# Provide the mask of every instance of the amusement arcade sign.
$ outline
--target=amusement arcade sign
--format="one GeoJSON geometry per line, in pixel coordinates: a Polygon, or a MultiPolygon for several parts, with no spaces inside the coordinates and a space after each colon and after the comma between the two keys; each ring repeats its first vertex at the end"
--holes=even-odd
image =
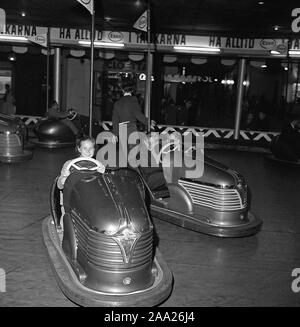
{"type": "MultiPolygon", "coordinates": [[[[267,39],[245,38],[210,36],[203,36],[179,34],[156,33],[151,35],[151,44],[155,45],[157,50],[173,50],[174,46],[213,47],[217,47],[229,53],[238,51],[242,52],[247,51],[254,54],[262,51],[268,54],[269,51],[273,50],[277,51],[281,54],[286,54],[288,41],[287,39],[267,39]]],[[[95,41],[101,41],[107,43],[108,48],[110,44],[121,42],[124,43],[127,49],[138,48],[145,51],[147,46],[147,41],[144,33],[140,32],[101,31],[95,31],[95,41]]],[[[90,31],[86,29],[60,28],[50,28],[50,45],[80,46],[78,41],[86,40],[90,40],[90,31]]],[[[46,34],[48,30],[47,27],[33,26],[25,25],[7,24],[0,35],[17,36],[30,37],[42,34],[46,34]]]]}

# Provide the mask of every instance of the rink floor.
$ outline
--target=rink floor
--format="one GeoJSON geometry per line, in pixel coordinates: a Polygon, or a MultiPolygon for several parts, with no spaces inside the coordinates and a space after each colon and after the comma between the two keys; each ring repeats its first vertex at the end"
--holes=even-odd
{"type": "MultiPolygon", "coordinates": [[[[159,242],[159,248],[173,273],[174,279],[173,294],[160,306],[164,307],[243,306],[300,306],[300,293],[293,293],[291,286],[293,280],[292,271],[300,265],[300,168],[279,166],[264,162],[264,154],[228,151],[224,150],[206,150],[208,155],[238,171],[245,176],[252,194],[251,210],[265,221],[259,234],[247,238],[228,239],[213,237],[187,230],[154,218],[154,223],[159,242]]],[[[45,150],[34,149],[33,159],[24,163],[12,164],[0,164],[0,268],[6,272],[6,292],[0,292],[0,307],[17,306],[50,306],[67,307],[76,305],[66,298],[59,288],[48,261],[42,235],[42,221],[50,214],[49,201],[49,193],[51,184],[66,160],[74,157],[74,149],[45,150]]]]}

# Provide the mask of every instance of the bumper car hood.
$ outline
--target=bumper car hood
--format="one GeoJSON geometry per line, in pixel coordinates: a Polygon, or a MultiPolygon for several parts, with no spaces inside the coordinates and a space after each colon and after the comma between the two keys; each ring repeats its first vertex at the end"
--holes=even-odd
{"type": "Polygon", "coordinates": [[[197,178],[190,179],[190,181],[197,183],[205,184],[214,186],[222,188],[229,188],[234,187],[238,184],[245,184],[244,178],[239,173],[234,170],[229,168],[225,165],[214,160],[206,156],[205,155],[204,165],[204,169],[203,173],[201,177],[197,178]]]}
{"type": "Polygon", "coordinates": [[[116,234],[123,226],[131,226],[133,232],[139,233],[149,229],[150,225],[150,221],[148,215],[143,199],[138,192],[142,192],[142,184],[135,172],[117,172],[108,174],[90,173],[71,174],[66,182],[64,192],[64,204],[67,210],[78,216],[86,222],[93,230],[111,235],[116,234]]]}

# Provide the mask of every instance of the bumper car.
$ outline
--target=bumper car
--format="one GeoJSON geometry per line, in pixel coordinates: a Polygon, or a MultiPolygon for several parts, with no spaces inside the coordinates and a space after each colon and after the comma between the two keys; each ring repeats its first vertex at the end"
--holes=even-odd
{"type": "Polygon", "coordinates": [[[278,135],[272,140],[270,148],[271,154],[267,155],[266,155],[265,159],[269,162],[289,166],[300,167],[299,144],[297,147],[295,143],[286,141],[281,135],[278,135]]]}
{"type": "Polygon", "coordinates": [[[76,129],[80,130],[80,124],[79,117],[76,112],[70,111],[68,118],[44,117],[40,119],[37,123],[35,127],[34,132],[37,138],[32,140],[33,143],[39,147],[51,149],[62,148],[68,147],[75,146],[76,142],[76,135],[74,131],[76,129]],[[76,126],[72,130],[72,125],[76,126]]]}
{"type": "MultiPolygon", "coordinates": [[[[41,119],[36,125],[34,131],[37,139],[31,141],[35,144],[40,147],[50,149],[63,148],[75,146],[77,137],[83,134],[89,135],[89,117],[79,114],[72,109],[70,109],[68,118],[61,119],[52,117],[45,117],[41,119]]],[[[103,130],[99,123],[93,119],[92,124],[92,136],[95,137],[103,130]]]]}
{"type": "MultiPolygon", "coordinates": [[[[184,165],[179,167],[175,161],[176,156],[175,153],[178,149],[172,141],[164,145],[160,144],[160,151],[156,158],[160,156],[160,163],[164,162],[164,158],[169,152],[169,162],[163,168],[161,164],[157,167],[144,167],[138,166],[137,170],[144,182],[148,206],[152,216],[159,219],[164,220],[187,229],[213,236],[222,237],[241,237],[253,235],[259,231],[262,225],[262,220],[253,214],[250,210],[250,200],[249,189],[243,176],[234,170],[206,156],[200,159],[196,158],[195,148],[192,143],[184,147],[188,149],[184,152],[184,156],[192,158],[195,163],[198,160],[197,166],[203,168],[203,174],[197,178],[186,178],[186,172],[191,169],[184,165]]],[[[103,143],[100,134],[96,141],[99,145],[103,143]]],[[[99,150],[97,154],[97,159],[104,162],[102,158],[99,150]]],[[[183,164],[187,161],[182,160],[183,164]]]]}
{"type": "Polygon", "coordinates": [[[10,163],[14,163],[21,162],[31,159],[33,155],[32,151],[27,150],[25,149],[26,143],[28,139],[28,133],[27,128],[20,118],[11,115],[0,113],[0,162],[10,163]]]}
{"type": "Polygon", "coordinates": [[[51,214],[43,221],[43,237],[54,273],[62,292],[72,301],[82,306],[121,307],[156,306],[163,302],[171,293],[173,284],[173,277],[171,272],[158,249],[153,244],[153,226],[150,220],[144,200],[145,192],[143,183],[138,173],[129,168],[109,170],[102,174],[97,172],[97,160],[77,158],[70,162],[71,173],[65,183],[63,193],[63,202],[60,201],[60,190],[56,187],[57,177],[52,185],[50,198],[51,214]],[[61,220],[61,204],[62,203],[65,212],[61,220]]]}
{"type": "MultiPolygon", "coordinates": [[[[198,178],[184,178],[184,168],[172,167],[172,179],[170,183],[154,188],[150,186],[151,182],[152,174],[145,174],[141,167],[140,170],[149,194],[150,206],[152,216],[194,231],[218,237],[241,237],[253,235],[259,231],[263,221],[249,211],[249,197],[247,184],[242,176],[237,172],[210,158],[205,156],[203,161],[204,169],[203,175],[198,178]]],[[[153,174],[157,175],[158,171],[154,171],[153,174]]]]}
{"type": "MultiPolygon", "coordinates": [[[[179,167],[175,160],[177,150],[182,156],[182,152],[172,141],[163,145],[160,142],[159,160],[161,164],[165,160],[166,154],[169,154],[168,164],[155,167],[141,167],[141,165],[137,168],[144,182],[147,193],[148,206],[153,217],[164,220],[187,229],[213,236],[222,237],[241,237],[253,235],[259,231],[262,225],[262,220],[253,214],[250,210],[250,202],[249,189],[243,176],[234,170],[204,155],[201,159],[196,157],[195,147],[191,144],[186,144],[185,148],[189,148],[183,153],[188,162],[191,158],[195,164],[198,159],[197,166],[203,168],[203,172],[201,176],[196,178],[185,177],[190,175],[186,172],[191,169],[185,165],[186,160],[182,160],[183,165],[179,167]]],[[[96,158],[101,161],[99,151],[96,158]]]]}

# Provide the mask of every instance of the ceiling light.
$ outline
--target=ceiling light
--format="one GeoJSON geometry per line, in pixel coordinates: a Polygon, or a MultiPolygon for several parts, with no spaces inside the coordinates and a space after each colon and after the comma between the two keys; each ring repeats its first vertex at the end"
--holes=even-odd
{"type": "Polygon", "coordinates": [[[15,53],[11,52],[13,53],[9,53],[8,58],[9,61],[16,61],[16,57],[15,53]]]}
{"type": "Polygon", "coordinates": [[[289,50],[289,55],[294,56],[300,56],[300,50],[289,50]]]}
{"type": "Polygon", "coordinates": [[[25,37],[18,36],[4,35],[0,35],[0,42],[1,40],[6,41],[10,41],[23,42],[25,42],[23,41],[28,42],[27,38],[25,37]]]}
{"type": "MultiPolygon", "coordinates": [[[[124,47],[124,43],[117,43],[101,42],[94,42],[94,46],[99,47],[124,47]]],[[[84,45],[89,45],[89,46],[91,45],[91,41],[78,41],[79,44],[84,45]]]]}
{"type": "Polygon", "coordinates": [[[283,67],[285,68],[283,69],[287,71],[288,69],[288,67],[283,67]]]}
{"type": "Polygon", "coordinates": [[[183,46],[174,46],[173,49],[175,50],[188,51],[205,52],[212,52],[217,53],[215,52],[220,52],[220,48],[206,47],[201,47],[183,46]]]}
{"type": "Polygon", "coordinates": [[[263,1],[259,1],[258,4],[260,5],[264,5],[264,2],[263,1]]]}
{"type": "Polygon", "coordinates": [[[25,11],[21,11],[21,16],[24,17],[26,16],[26,12],[25,11]]]}
{"type": "Polygon", "coordinates": [[[265,64],[261,65],[261,68],[267,68],[267,66],[268,65],[265,64]]]}
{"type": "Polygon", "coordinates": [[[276,25],[272,28],[276,31],[280,30],[279,29],[279,26],[277,25],[276,25]]]}

